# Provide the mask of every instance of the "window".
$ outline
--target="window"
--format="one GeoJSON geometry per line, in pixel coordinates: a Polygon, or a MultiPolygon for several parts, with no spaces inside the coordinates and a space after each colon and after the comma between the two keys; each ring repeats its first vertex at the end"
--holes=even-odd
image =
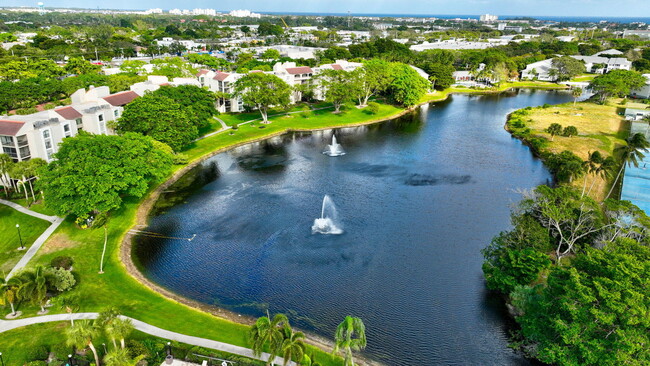
{"type": "Polygon", "coordinates": [[[106,134],[106,123],[102,121],[102,122],[99,123],[99,129],[101,134],[106,134]]]}
{"type": "Polygon", "coordinates": [[[30,150],[28,146],[24,146],[26,147],[21,147],[19,150],[21,159],[23,160],[27,159],[31,157],[31,154],[30,150]]]}
{"type": "Polygon", "coordinates": [[[42,131],[43,140],[45,149],[47,155],[47,159],[48,161],[52,159],[52,156],[54,152],[54,149],[50,131],[49,129],[46,129],[42,131]]]}
{"type": "Polygon", "coordinates": [[[70,137],[71,135],[71,131],[70,126],[67,122],[66,124],[63,124],[63,132],[64,138],[66,137],[70,137]]]}
{"type": "Polygon", "coordinates": [[[98,117],[98,121],[100,122],[104,121],[104,117],[103,114],[99,114],[98,117]]]}
{"type": "Polygon", "coordinates": [[[11,147],[4,147],[3,149],[4,153],[8,155],[12,158],[17,158],[17,153],[15,148],[11,147]]]}
{"type": "Polygon", "coordinates": [[[18,146],[19,147],[25,146],[28,145],[28,140],[26,135],[20,135],[22,136],[18,136],[16,140],[17,140],[18,146]]]}
{"type": "Polygon", "coordinates": [[[43,138],[46,139],[50,138],[50,131],[48,130],[43,130],[42,135],[43,133],[43,138]]]}
{"type": "Polygon", "coordinates": [[[8,145],[12,146],[14,145],[13,138],[12,136],[0,136],[0,141],[2,145],[8,145]]]}
{"type": "Polygon", "coordinates": [[[117,117],[115,118],[119,117],[119,110],[115,109],[117,110],[114,110],[114,117],[117,117]]]}
{"type": "Polygon", "coordinates": [[[83,130],[83,125],[82,118],[79,118],[75,119],[77,130],[83,130]]]}

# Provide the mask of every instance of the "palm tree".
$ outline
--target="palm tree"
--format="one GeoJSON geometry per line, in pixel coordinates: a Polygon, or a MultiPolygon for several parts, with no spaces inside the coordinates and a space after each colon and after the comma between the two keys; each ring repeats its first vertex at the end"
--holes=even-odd
{"type": "Polygon", "coordinates": [[[106,354],[104,358],[104,362],[106,366],[136,366],[146,356],[142,355],[135,358],[131,358],[128,349],[114,349],[106,354]]]}
{"type": "Polygon", "coordinates": [[[596,173],[600,166],[603,161],[602,155],[597,151],[589,152],[588,159],[584,163],[584,170],[585,172],[583,188],[581,196],[584,196],[586,190],[587,180],[587,175],[596,173]]]}
{"type": "Polygon", "coordinates": [[[285,327],[285,331],[284,340],[281,345],[281,349],[283,358],[284,360],[282,364],[286,366],[292,359],[302,360],[305,353],[305,346],[304,342],[305,336],[302,332],[296,332],[294,333],[292,329],[288,327],[285,327]]]}
{"type": "Polygon", "coordinates": [[[54,297],[54,299],[60,308],[66,311],[70,316],[71,326],[74,326],[74,320],[72,316],[72,313],[78,310],[80,301],[78,295],[74,294],[72,294],[65,296],[58,296],[54,297]]]}
{"type": "Polygon", "coordinates": [[[21,282],[21,285],[19,289],[20,297],[24,299],[28,299],[40,306],[42,314],[46,312],[44,305],[47,298],[47,284],[50,276],[46,273],[43,266],[36,266],[33,270],[24,272],[18,276],[21,282]]]}
{"type": "Polygon", "coordinates": [[[621,163],[620,169],[606,197],[606,200],[610,196],[625,167],[625,165],[638,167],[639,160],[645,156],[642,152],[647,152],[650,145],[643,134],[637,133],[627,138],[627,145],[617,147],[615,151],[619,154],[621,163]]]}
{"type": "Polygon", "coordinates": [[[271,321],[270,316],[265,316],[258,318],[255,324],[251,326],[249,333],[251,343],[251,348],[256,356],[260,356],[264,349],[264,348],[268,343],[270,356],[268,361],[270,364],[280,350],[282,344],[284,340],[284,327],[290,327],[288,319],[285,314],[276,314],[271,321]]]}
{"type": "Polygon", "coordinates": [[[67,339],[66,344],[74,347],[78,349],[82,349],[86,347],[89,347],[93,353],[97,365],[100,365],[100,363],[97,351],[93,343],[93,339],[99,335],[99,330],[93,321],[85,320],[81,320],[74,325],[66,329],[65,331],[67,339]]]}
{"type": "Polygon", "coordinates": [[[134,328],[131,320],[117,317],[107,324],[106,323],[105,330],[106,332],[112,340],[116,349],[116,339],[120,340],[121,349],[125,349],[125,338],[132,332],[134,328]]]}
{"type": "Polygon", "coordinates": [[[2,293],[2,299],[4,303],[9,303],[11,310],[11,315],[16,316],[15,303],[19,298],[18,290],[19,290],[21,283],[20,278],[14,277],[7,280],[0,278],[0,290],[2,293]]]}
{"type": "Polygon", "coordinates": [[[579,87],[577,87],[572,89],[571,93],[574,99],[574,108],[575,108],[577,101],[578,98],[582,95],[583,91],[583,89],[579,87]]]}
{"type": "Polygon", "coordinates": [[[602,161],[594,172],[594,178],[587,193],[589,195],[594,186],[597,179],[599,177],[603,180],[610,176],[612,172],[615,168],[617,164],[613,157],[609,156],[602,161]]]}
{"type": "Polygon", "coordinates": [[[344,354],[344,366],[355,366],[352,351],[360,351],[366,347],[365,325],[361,319],[356,317],[347,316],[344,320],[337,328],[335,334],[335,345],[333,353],[339,353],[341,350],[344,354]]]}

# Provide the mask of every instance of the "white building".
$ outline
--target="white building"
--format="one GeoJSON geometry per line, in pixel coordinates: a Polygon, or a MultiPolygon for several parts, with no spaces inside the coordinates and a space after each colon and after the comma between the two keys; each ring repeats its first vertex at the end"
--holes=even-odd
{"type": "Polygon", "coordinates": [[[107,85],[87,90],[80,89],[71,95],[72,105],[26,115],[16,115],[0,117],[0,143],[2,147],[2,151],[17,161],[24,161],[33,158],[41,158],[49,162],[53,159],[53,154],[58,151],[58,146],[64,138],[74,136],[82,130],[94,134],[112,134],[113,132],[107,124],[120,117],[124,106],[139,96],[136,92],[128,91],[111,94],[107,85]]]}
{"type": "Polygon", "coordinates": [[[144,12],[144,14],[162,14],[163,12],[163,10],[159,8],[155,8],[153,9],[149,9],[144,12]]]}
{"type": "Polygon", "coordinates": [[[493,22],[498,20],[498,16],[494,15],[486,14],[482,15],[481,14],[479,20],[482,22],[493,22]]]}
{"type": "Polygon", "coordinates": [[[632,90],[631,92],[631,96],[638,98],[646,99],[650,98],[650,74],[645,74],[642,76],[646,77],[646,82],[644,86],[638,89],[632,90]]]}
{"type": "Polygon", "coordinates": [[[598,73],[600,74],[607,73],[613,70],[631,70],[632,62],[624,58],[614,58],[598,56],[570,56],[576,59],[581,60],[585,63],[586,71],[590,73],[598,73]]]}
{"type": "Polygon", "coordinates": [[[623,35],[623,37],[633,36],[637,36],[641,38],[650,38],[650,30],[624,30],[623,35]]]}
{"type": "Polygon", "coordinates": [[[536,80],[553,82],[557,80],[557,76],[551,76],[550,70],[552,67],[552,58],[544,60],[529,64],[526,67],[521,73],[521,80],[531,80],[536,79],[536,80]]]}
{"type": "Polygon", "coordinates": [[[249,10],[234,10],[229,13],[230,16],[237,17],[244,17],[257,18],[261,18],[261,14],[252,12],[249,10]]]}
{"type": "Polygon", "coordinates": [[[274,49],[278,51],[282,57],[288,57],[294,59],[298,59],[302,58],[307,59],[311,59],[315,58],[315,53],[318,51],[322,51],[326,48],[312,47],[308,47],[289,45],[274,45],[272,46],[252,47],[247,50],[257,53],[258,56],[268,49],[274,49]]]}
{"type": "Polygon", "coordinates": [[[174,43],[178,43],[180,44],[189,50],[196,49],[202,49],[206,47],[205,43],[198,43],[192,40],[176,40],[170,37],[163,37],[163,40],[156,40],[156,45],[163,47],[169,47],[174,43]]]}

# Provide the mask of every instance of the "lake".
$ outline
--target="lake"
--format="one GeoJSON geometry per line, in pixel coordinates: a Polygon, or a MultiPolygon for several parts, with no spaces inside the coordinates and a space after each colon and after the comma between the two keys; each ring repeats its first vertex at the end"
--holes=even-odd
{"type": "Polygon", "coordinates": [[[445,102],[426,105],[396,120],[367,126],[309,133],[294,133],[244,146],[215,156],[196,167],[160,198],[147,230],[174,238],[196,237],[192,241],[139,236],[134,251],[146,277],[183,296],[252,316],[281,312],[289,315],[292,325],[331,339],[337,324],[347,315],[359,316],[366,323],[368,343],[364,356],[391,365],[529,365],[529,361],[507,347],[510,323],[501,299],[484,288],[481,251],[498,232],[509,228],[510,207],[521,199],[521,191],[552,181],[548,171],[519,140],[513,139],[503,128],[508,113],[527,106],[564,103],[573,100],[568,92],[523,90],[484,96],[455,95],[445,102]],[[326,194],[336,206],[340,236],[312,233],[313,221],[321,216],[321,205],[326,194]],[[347,154],[335,158],[323,154],[334,134],[347,154]]]}

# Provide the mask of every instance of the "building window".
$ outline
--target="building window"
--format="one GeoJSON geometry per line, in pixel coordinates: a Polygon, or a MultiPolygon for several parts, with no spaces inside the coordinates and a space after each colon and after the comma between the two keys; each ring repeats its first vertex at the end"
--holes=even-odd
{"type": "Polygon", "coordinates": [[[47,156],[47,160],[51,160],[54,152],[53,143],[51,138],[51,134],[49,129],[46,129],[42,131],[43,140],[47,156]]]}
{"type": "Polygon", "coordinates": [[[28,140],[26,135],[20,135],[22,136],[18,136],[16,140],[18,145],[18,147],[27,146],[28,144],[28,140]]]}
{"type": "Polygon", "coordinates": [[[98,121],[100,122],[104,121],[104,117],[103,114],[99,114],[98,117],[98,121]]]}
{"type": "Polygon", "coordinates": [[[13,146],[14,144],[13,137],[11,136],[0,136],[0,141],[2,144],[3,145],[8,145],[13,146]]]}
{"type": "Polygon", "coordinates": [[[15,148],[11,147],[6,147],[6,145],[3,149],[4,153],[14,159],[17,159],[17,152],[15,148]]]}
{"type": "Polygon", "coordinates": [[[119,117],[119,110],[115,109],[117,110],[114,110],[114,116],[115,118],[119,117]]]}
{"type": "Polygon", "coordinates": [[[23,147],[22,147],[19,149],[21,160],[25,160],[30,158],[31,157],[31,153],[29,147],[27,146],[23,147]]]}
{"type": "Polygon", "coordinates": [[[99,124],[99,129],[101,134],[106,134],[106,123],[102,121],[99,124]]]}
{"type": "Polygon", "coordinates": [[[69,123],[65,123],[67,124],[63,124],[63,132],[64,138],[66,137],[70,137],[71,135],[71,131],[69,123]]]}
{"type": "Polygon", "coordinates": [[[76,120],[75,118],[76,126],[78,131],[81,130],[83,130],[83,125],[82,118],[77,118],[76,120]]]}

